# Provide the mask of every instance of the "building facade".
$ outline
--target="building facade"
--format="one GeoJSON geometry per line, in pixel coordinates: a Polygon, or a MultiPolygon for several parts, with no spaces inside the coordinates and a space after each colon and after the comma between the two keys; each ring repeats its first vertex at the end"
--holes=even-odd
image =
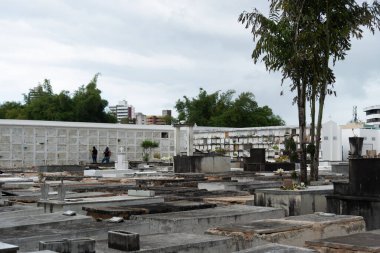
{"type": "Polygon", "coordinates": [[[123,124],[84,123],[74,122],[41,121],[20,120],[0,120],[0,167],[13,167],[47,165],[68,165],[86,163],[91,162],[91,150],[94,145],[99,151],[99,157],[101,160],[103,151],[107,146],[111,149],[113,156],[110,160],[115,160],[119,150],[126,150],[126,155],[128,160],[141,160],[142,154],[141,141],[148,139],[153,140],[159,143],[159,147],[153,151],[160,153],[160,157],[172,156],[174,152],[174,129],[170,126],[144,125],[140,126],[123,124]]]}
{"type": "MultiPolygon", "coordinates": [[[[124,150],[128,160],[142,160],[142,150],[141,145],[142,141],[149,139],[159,143],[159,147],[153,151],[163,157],[173,156],[175,151],[175,137],[174,127],[170,125],[140,125],[92,123],[44,121],[20,120],[0,120],[0,167],[14,167],[48,165],[71,165],[91,162],[91,150],[94,145],[100,153],[98,158],[102,158],[102,153],[107,145],[111,150],[113,155],[110,160],[115,160],[117,154],[120,150],[124,150]]],[[[216,152],[223,151],[225,155],[235,158],[249,156],[250,148],[265,148],[267,161],[273,161],[281,154],[281,150],[285,150],[284,143],[285,139],[292,137],[297,144],[299,140],[299,130],[297,126],[256,127],[252,128],[223,128],[194,126],[193,139],[193,151],[216,152]]],[[[348,136],[346,141],[345,133],[350,129],[343,130],[333,122],[328,122],[323,125],[321,151],[321,160],[330,161],[337,161],[342,160],[342,154],[347,153],[348,143],[348,136]]],[[[364,143],[365,149],[379,149],[380,129],[363,129],[356,131],[358,136],[366,136],[364,143]]],[[[181,132],[181,152],[187,151],[186,131],[181,132]]],[[[305,134],[309,137],[309,128],[305,134]]]]}
{"type": "Polygon", "coordinates": [[[135,109],[132,105],[128,105],[128,102],[125,100],[121,101],[120,100],[118,104],[113,106],[109,106],[110,111],[116,115],[118,122],[122,122],[120,121],[125,118],[132,120],[130,119],[135,119],[135,109]]]}
{"type": "Polygon", "coordinates": [[[374,105],[376,106],[372,106],[364,108],[364,112],[366,113],[366,124],[373,127],[380,128],[380,105],[374,105]]]}

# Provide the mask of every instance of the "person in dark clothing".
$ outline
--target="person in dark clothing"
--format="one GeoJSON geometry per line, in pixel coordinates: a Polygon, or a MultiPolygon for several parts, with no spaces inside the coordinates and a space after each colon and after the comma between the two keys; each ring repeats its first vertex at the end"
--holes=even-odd
{"type": "Polygon", "coordinates": [[[109,163],[110,160],[111,152],[110,150],[107,146],[103,153],[104,154],[104,158],[102,159],[102,163],[109,163]]]}
{"type": "Polygon", "coordinates": [[[95,146],[93,146],[92,153],[92,159],[93,163],[97,163],[97,158],[98,152],[95,146]]]}

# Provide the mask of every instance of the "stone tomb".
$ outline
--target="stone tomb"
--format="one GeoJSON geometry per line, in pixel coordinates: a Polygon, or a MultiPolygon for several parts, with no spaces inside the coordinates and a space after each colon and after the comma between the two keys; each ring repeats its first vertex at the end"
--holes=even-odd
{"type": "Polygon", "coordinates": [[[118,205],[122,206],[155,203],[160,203],[165,201],[162,197],[142,197],[123,195],[119,196],[103,197],[77,199],[70,199],[66,198],[64,201],[54,200],[40,200],[37,205],[39,207],[43,207],[46,213],[51,213],[59,211],[66,211],[70,210],[75,211],[79,213],[85,213],[85,211],[82,211],[82,207],[101,207],[113,205],[118,205]]]}
{"type": "Polygon", "coordinates": [[[187,232],[192,233],[204,233],[208,228],[231,223],[239,223],[266,218],[280,218],[284,217],[284,211],[279,208],[260,207],[240,205],[227,206],[197,210],[178,212],[132,216],[131,219],[140,220],[149,222],[149,225],[152,230],[158,230],[167,233],[187,232]]]}
{"type": "Polygon", "coordinates": [[[73,223],[51,223],[53,224],[38,227],[36,226],[30,226],[26,229],[22,229],[20,230],[12,228],[7,229],[6,232],[0,232],[0,241],[10,244],[16,245],[20,247],[20,251],[23,252],[35,250],[39,250],[39,241],[62,241],[63,238],[71,239],[88,238],[96,240],[106,240],[109,231],[116,230],[126,230],[143,235],[154,233],[158,233],[161,231],[154,231],[149,228],[149,224],[139,221],[126,220],[120,223],[112,223],[105,220],[101,221],[89,220],[87,216],[82,222],[77,221],[73,223]]]}
{"type": "Polygon", "coordinates": [[[44,209],[42,208],[32,206],[22,205],[12,205],[10,206],[0,206],[0,219],[2,218],[13,217],[29,215],[33,215],[42,214],[44,213],[44,209]]]}
{"type": "Polygon", "coordinates": [[[223,190],[236,191],[247,191],[251,193],[252,194],[254,193],[256,189],[279,187],[283,184],[279,181],[254,181],[244,182],[222,181],[218,181],[214,182],[210,181],[208,182],[199,182],[198,185],[198,189],[205,189],[209,191],[223,190]]]}
{"type": "Polygon", "coordinates": [[[367,229],[371,230],[380,228],[380,158],[351,158],[349,161],[349,182],[334,182],[334,192],[326,196],[328,208],[328,212],[333,212],[339,214],[350,214],[363,216],[367,225],[367,229]]]}
{"type": "Polygon", "coordinates": [[[267,244],[258,246],[252,248],[239,251],[235,252],[236,253],[314,253],[318,252],[310,249],[299,247],[285,245],[273,243],[269,243],[271,244],[267,244]]]}
{"type": "Polygon", "coordinates": [[[365,253],[380,252],[380,230],[372,230],[374,231],[353,234],[349,235],[343,236],[332,237],[324,239],[311,241],[306,241],[306,246],[319,252],[339,253],[343,252],[352,253],[356,252],[365,253]]]}
{"type": "Polygon", "coordinates": [[[0,218],[0,235],[4,233],[4,234],[8,233],[8,230],[21,230],[33,228],[41,228],[45,227],[56,226],[64,224],[75,224],[75,223],[79,224],[85,221],[90,222],[93,218],[81,215],[71,216],[66,216],[61,212],[57,213],[49,214],[31,215],[18,217],[10,217],[0,218]]]}
{"type": "MultiPolygon", "coordinates": [[[[158,234],[144,235],[139,237],[139,246],[140,250],[131,252],[150,253],[186,253],[190,252],[195,253],[228,253],[236,251],[235,244],[231,238],[221,236],[180,233],[172,233],[170,234],[158,234]]],[[[96,253],[112,253],[127,252],[124,250],[122,251],[108,247],[109,243],[108,241],[97,241],[96,253]]]]}
{"type": "Polygon", "coordinates": [[[163,213],[185,211],[198,209],[211,208],[216,207],[216,205],[212,204],[182,200],[183,201],[174,201],[141,205],[125,206],[119,206],[97,207],[85,207],[82,209],[88,213],[86,214],[95,218],[100,218],[105,219],[115,217],[122,217],[127,220],[132,215],[150,214],[159,213],[163,213]]]}
{"type": "Polygon", "coordinates": [[[304,189],[298,190],[283,190],[278,188],[264,189],[257,189],[255,192],[255,205],[259,206],[276,207],[284,209],[286,216],[290,216],[307,214],[311,214],[315,212],[327,212],[327,202],[325,196],[333,192],[333,185],[323,185],[321,186],[310,186],[304,189]]]}
{"type": "Polygon", "coordinates": [[[365,231],[365,223],[363,218],[359,216],[354,216],[338,215],[322,213],[305,215],[289,217],[281,219],[268,219],[236,224],[231,224],[209,229],[206,233],[217,235],[234,237],[239,244],[239,248],[249,248],[265,244],[270,242],[295,246],[304,246],[305,240],[312,240],[339,235],[344,235],[361,232],[365,231]]]}

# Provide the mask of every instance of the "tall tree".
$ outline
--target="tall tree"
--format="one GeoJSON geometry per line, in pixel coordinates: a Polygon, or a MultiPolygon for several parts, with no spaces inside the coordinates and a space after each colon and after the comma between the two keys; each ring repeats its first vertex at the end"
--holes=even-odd
{"type": "Polygon", "coordinates": [[[116,123],[116,117],[110,113],[105,112],[105,107],[107,106],[108,102],[100,97],[101,91],[96,86],[99,74],[97,74],[86,87],[82,86],[75,92],[73,98],[68,91],[62,91],[58,94],[54,93],[49,80],[45,79],[43,83],[30,90],[27,94],[24,94],[24,104],[13,102],[7,102],[1,105],[0,106],[0,118],[15,119],[43,120],[60,121],[74,121],[93,122],[116,123]]]}
{"type": "Polygon", "coordinates": [[[312,127],[311,135],[317,135],[312,138],[310,146],[314,153],[313,160],[312,179],[318,179],[318,164],[321,126],[325,97],[333,92],[329,86],[334,83],[335,78],[329,65],[331,56],[334,64],[336,60],[343,60],[347,50],[351,48],[350,37],[361,38],[362,34],[361,26],[367,26],[372,32],[379,27],[379,4],[375,1],[371,7],[365,2],[360,6],[353,0],[341,0],[337,1],[325,0],[308,1],[304,0],[271,0],[270,9],[270,14],[268,18],[263,15],[256,9],[251,13],[244,12],[239,16],[239,21],[245,24],[247,28],[252,26],[252,33],[255,40],[258,38],[252,57],[256,61],[262,58],[268,70],[281,71],[283,76],[282,81],[289,78],[292,82],[291,89],[297,91],[295,98],[298,108],[300,135],[301,163],[301,180],[306,182],[307,178],[306,169],[306,142],[304,129],[306,125],[306,99],[310,100],[311,107],[312,127]],[[316,101],[318,101],[318,116],[316,128],[316,133],[314,133],[316,101]]]}
{"type": "MultiPolygon", "coordinates": [[[[73,100],[74,104],[74,117],[75,121],[90,122],[108,122],[114,118],[116,118],[113,115],[104,111],[108,104],[108,102],[101,98],[101,91],[97,87],[97,81],[100,74],[98,72],[93,78],[87,86],[81,86],[78,90],[74,92],[73,100]]],[[[116,119],[112,122],[116,124],[116,119]]]]}
{"type": "Polygon", "coordinates": [[[178,120],[180,121],[184,120],[188,123],[195,123],[202,126],[238,127],[272,126],[279,125],[284,125],[284,121],[278,116],[273,114],[272,110],[268,106],[260,107],[258,105],[253,94],[249,92],[243,92],[235,99],[232,98],[236,91],[230,90],[223,92],[219,91],[209,94],[201,88],[197,97],[189,99],[185,95],[183,100],[178,100],[175,107],[178,113],[178,120]]]}

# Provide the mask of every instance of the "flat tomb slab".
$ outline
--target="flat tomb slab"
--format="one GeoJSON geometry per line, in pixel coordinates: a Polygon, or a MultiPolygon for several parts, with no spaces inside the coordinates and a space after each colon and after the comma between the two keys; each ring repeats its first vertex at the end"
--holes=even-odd
{"type": "Polygon", "coordinates": [[[84,221],[86,222],[69,224],[57,224],[47,227],[29,227],[26,229],[9,229],[4,233],[0,232],[0,241],[19,246],[22,252],[35,250],[36,252],[39,248],[39,241],[61,240],[64,238],[71,239],[84,238],[88,237],[97,240],[105,240],[108,236],[108,231],[115,230],[126,230],[143,235],[154,233],[158,233],[159,231],[151,231],[148,223],[140,221],[133,221],[129,220],[119,223],[112,223],[105,221],[98,222],[94,220],[84,221]]]}
{"type": "Polygon", "coordinates": [[[315,212],[327,212],[327,206],[326,195],[332,194],[333,190],[333,185],[323,185],[321,186],[310,186],[305,189],[299,190],[283,190],[278,188],[264,189],[257,189],[255,192],[255,205],[262,206],[280,207],[284,209],[286,213],[286,216],[302,215],[307,214],[311,214],[315,212]]]}
{"type": "Polygon", "coordinates": [[[147,204],[143,205],[121,206],[95,207],[83,207],[83,210],[87,212],[87,214],[95,218],[111,218],[116,216],[118,217],[122,217],[127,220],[132,215],[152,214],[159,213],[163,213],[183,211],[194,210],[208,208],[212,208],[216,206],[215,204],[204,203],[200,202],[195,202],[183,200],[184,201],[177,201],[158,203],[147,204]]]}
{"type": "Polygon", "coordinates": [[[262,207],[242,205],[233,205],[227,206],[197,210],[178,212],[156,214],[152,214],[136,216],[131,216],[132,219],[148,221],[152,229],[164,232],[165,233],[188,232],[195,233],[204,233],[208,228],[231,223],[242,223],[265,218],[280,218],[284,217],[284,211],[279,208],[262,207]]]}
{"type": "Polygon", "coordinates": [[[0,234],[5,233],[9,228],[10,230],[17,229],[27,229],[33,227],[43,227],[56,226],[60,224],[80,224],[85,222],[89,222],[93,219],[91,217],[83,216],[84,215],[68,216],[62,214],[64,213],[60,212],[59,213],[45,214],[24,216],[18,217],[10,217],[0,218],[0,234]]]}
{"type": "Polygon", "coordinates": [[[254,221],[248,223],[230,224],[209,229],[206,233],[210,234],[234,237],[241,241],[241,247],[245,248],[259,245],[267,242],[277,243],[295,246],[303,246],[306,240],[312,240],[330,237],[331,236],[344,235],[361,232],[365,231],[365,223],[363,217],[359,216],[341,215],[336,215],[326,216],[326,214],[313,214],[311,215],[299,216],[294,219],[287,218],[279,219],[269,219],[254,221]]]}
{"type": "Polygon", "coordinates": [[[43,208],[33,207],[35,206],[17,205],[14,205],[10,206],[0,206],[0,218],[13,217],[19,216],[32,215],[43,214],[44,212],[43,208]]]}
{"type": "Polygon", "coordinates": [[[121,205],[125,206],[130,205],[134,205],[165,202],[163,197],[141,197],[135,196],[121,195],[119,196],[103,197],[89,198],[85,198],[65,199],[65,201],[51,200],[40,200],[37,205],[39,207],[44,207],[45,212],[52,212],[72,210],[82,214],[86,213],[82,209],[82,207],[101,207],[113,205],[121,205]]]}
{"type": "Polygon", "coordinates": [[[204,198],[203,201],[207,203],[220,204],[227,204],[229,205],[234,204],[249,205],[253,206],[254,204],[254,196],[252,195],[248,195],[250,196],[241,196],[223,197],[216,197],[204,198]]]}
{"type": "Polygon", "coordinates": [[[236,253],[314,253],[318,252],[311,249],[310,249],[299,247],[285,245],[281,244],[272,243],[268,244],[262,245],[247,249],[235,252],[236,253]]]}
{"type": "MultiPolygon", "coordinates": [[[[170,253],[175,252],[179,253],[184,252],[198,252],[221,253],[227,253],[235,251],[235,245],[233,242],[232,238],[209,235],[204,235],[181,233],[172,233],[170,234],[156,234],[140,236],[140,251],[132,251],[130,252],[153,253],[170,253]]],[[[118,253],[123,251],[121,251],[108,248],[108,241],[97,241],[96,246],[96,253],[118,253]]]]}
{"type": "Polygon", "coordinates": [[[208,181],[210,182],[199,182],[198,185],[198,189],[205,189],[209,191],[221,190],[242,191],[248,191],[252,193],[257,189],[267,188],[280,187],[283,183],[279,181],[259,181],[237,182],[226,181],[218,182],[212,182],[208,181]]]}
{"type": "Polygon", "coordinates": [[[311,241],[306,241],[305,243],[308,248],[314,249],[321,252],[332,252],[330,253],[339,252],[359,252],[363,253],[368,252],[380,252],[380,234],[376,233],[368,232],[360,233],[349,235],[336,237],[332,237],[324,239],[311,241]]]}

